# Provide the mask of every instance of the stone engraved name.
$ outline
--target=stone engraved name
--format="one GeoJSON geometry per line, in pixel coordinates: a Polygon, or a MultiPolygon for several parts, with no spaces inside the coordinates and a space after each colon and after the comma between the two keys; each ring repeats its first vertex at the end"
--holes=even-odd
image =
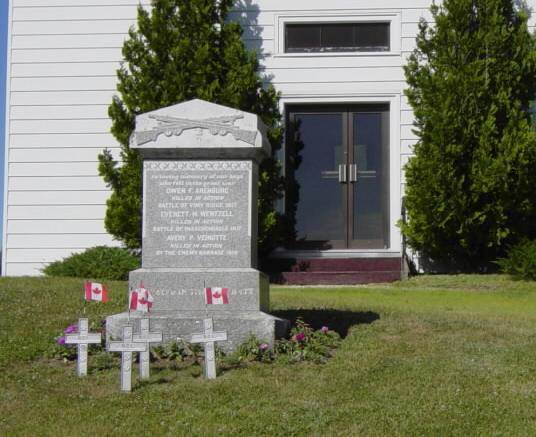
{"type": "Polygon", "coordinates": [[[133,342],[122,342],[112,345],[114,346],[110,346],[109,351],[117,351],[134,352],[138,352],[146,350],[147,346],[147,345],[142,344],[133,342]]]}
{"type": "MultiPolygon", "coordinates": [[[[204,296],[205,294],[203,290],[193,289],[181,289],[177,290],[175,289],[171,290],[165,289],[157,289],[159,288],[153,290],[153,294],[156,296],[204,296]]],[[[245,289],[233,289],[229,290],[229,295],[234,296],[243,296],[254,295],[255,291],[253,288],[247,288],[245,289]]]]}
{"type": "Polygon", "coordinates": [[[235,258],[240,255],[236,247],[236,242],[250,237],[249,220],[249,202],[238,202],[237,198],[249,199],[251,162],[163,162],[146,162],[146,183],[154,189],[155,195],[148,194],[146,208],[152,211],[146,215],[144,236],[148,236],[153,245],[145,241],[144,254],[150,251],[150,256],[171,259],[179,257],[202,257],[235,258]]]}

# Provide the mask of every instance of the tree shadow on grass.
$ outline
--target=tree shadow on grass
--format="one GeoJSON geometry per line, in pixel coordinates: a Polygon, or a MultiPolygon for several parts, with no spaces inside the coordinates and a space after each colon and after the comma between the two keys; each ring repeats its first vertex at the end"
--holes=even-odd
{"type": "Polygon", "coordinates": [[[379,314],[371,311],[363,312],[357,312],[328,309],[317,310],[313,309],[299,309],[295,310],[283,310],[270,312],[274,316],[289,320],[293,327],[299,318],[316,330],[326,326],[331,330],[337,332],[343,339],[347,336],[350,328],[357,325],[364,324],[370,324],[379,319],[379,314]]]}

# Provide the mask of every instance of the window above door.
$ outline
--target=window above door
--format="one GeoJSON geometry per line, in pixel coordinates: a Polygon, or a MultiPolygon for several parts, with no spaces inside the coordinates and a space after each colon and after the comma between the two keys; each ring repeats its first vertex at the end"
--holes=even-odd
{"type": "Polygon", "coordinates": [[[390,50],[390,22],[381,23],[373,22],[362,22],[358,23],[289,23],[285,25],[285,53],[336,52],[385,52],[390,50]]]}
{"type": "Polygon", "coordinates": [[[400,13],[384,11],[377,13],[373,11],[356,14],[355,11],[337,11],[337,14],[321,14],[311,12],[275,15],[275,39],[274,56],[289,57],[320,56],[378,56],[399,55],[401,46],[401,20],[400,13]]]}

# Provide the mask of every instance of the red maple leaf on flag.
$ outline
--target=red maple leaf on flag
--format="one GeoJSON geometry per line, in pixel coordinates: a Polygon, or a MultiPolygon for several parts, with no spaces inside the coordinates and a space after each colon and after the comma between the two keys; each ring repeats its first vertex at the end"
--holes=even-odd
{"type": "Polygon", "coordinates": [[[100,283],[96,283],[88,281],[86,281],[84,285],[85,297],[85,301],[93,301],[108,302],[108,291],[105,285],[100,283]]]}
{"type": "Polygon", "coordinates": [[[229,304],[228,292],[228,288],[216,287],[206,287],[205,290],[205,303],[208,305],[224,305],[229,304]]]}

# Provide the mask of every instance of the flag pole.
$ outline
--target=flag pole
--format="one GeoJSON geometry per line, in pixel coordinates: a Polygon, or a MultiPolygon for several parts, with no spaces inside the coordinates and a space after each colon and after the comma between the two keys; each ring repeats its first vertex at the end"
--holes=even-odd
{"type": "Polygon", "coordinates": [[[131,299],[132,291],[131,287],[129,287],[129,294],[127,302],[128,310],[128,325],[130,325],[131,321],[131,307],[130,303],[131,299]]]}
{"type": "Polygon", "coordinates": [[[206,282],[204,279],[204,285],[203,283],[204,289],[203,289],[205,304],[205,310],[206,318],[208,318],[208,307],[206,286],[206,282]]]}
{"type": "Polygon", "coordinates": [[[86,288],[88,283],[87,280],[84,284],[83,302],[83,314],[84,318],[86,314],[86,302],[87,304],[86,295],[86,288]]]}

